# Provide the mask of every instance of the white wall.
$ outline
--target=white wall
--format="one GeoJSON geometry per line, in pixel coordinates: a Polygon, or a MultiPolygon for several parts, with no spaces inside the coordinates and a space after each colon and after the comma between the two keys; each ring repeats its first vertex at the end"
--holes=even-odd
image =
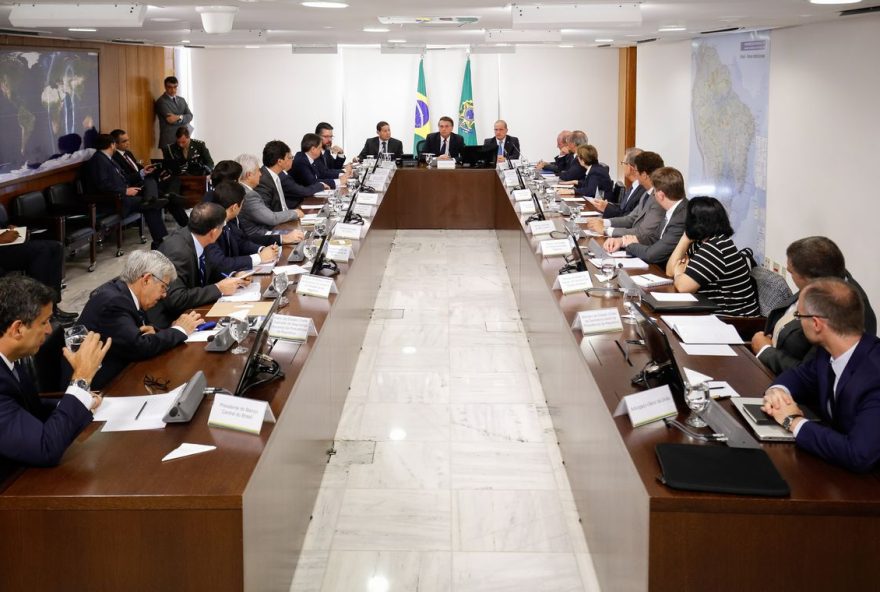
{"type": "MultiPolygon", "coordinates": [[[[880,71],[875,62],[880,53],[880,14],[771,31],[766,256],[784,264],[786,246],[798,238],[813,235],[826,235],[839,245],[847,258],[847,266],[868,293],[875,307],[880,306],[880,274],[877,270],[877,223],[880,218],[880,201],[874,180],[877,141],[880,137],[880,119],[875,115],[880,94],[880,71]]],[[[679,167],[687,178],[689,143],[690,77],[690,43],[651,44],[638,47],[637,145],[658,151],[669,165],[679,167]]]]}
{"type": "MultiPolygon", "coordinates": [[[[359,152],[365,139],[375,135],[375,125],[380,119],[390,122],[393,136],[403,141],[405,152],[412,148],[415,91],[418,73],[418,55],[382,54],[374,48],[343,47],[337,55],[294,55],[286,49],[204,49],[191,51],[192,100],[196,137],[206,140],[216,160],[231,158],[244,151],[259,154],[268,139],[283,139],[296,151],[302,135],[313,130],[318,121],[327,121],[335,126],[335,139],[351,157],[359,152]]],[[[584,129],[615,175],[617,158],[617,101],[618,51],[602,49],[519,48],[516,54],[477,54],[470,56],[478,138],[491,137],[493,122],[500,117],[508,121],[511,134],[519,137],[524,155],[533,160],[555,156],[555,135],[562,129],[584,129]]],[[[456,120],[466,57],[465,50],[450,49],[425,52],[425,75],[434,132],[438,118],[445,114],[456,120]]]]}

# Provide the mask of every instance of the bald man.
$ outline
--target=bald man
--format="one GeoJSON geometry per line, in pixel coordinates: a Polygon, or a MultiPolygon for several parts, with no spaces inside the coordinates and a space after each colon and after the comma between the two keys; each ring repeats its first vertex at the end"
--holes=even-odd
{"type": "Polygon", "coordinates": [[[492,146],[496,148],[497,154],[497,163],[505,162],[507,159],[516,160],[520,158],[520,147],[518,138],[508,135],[508,128],[507,123],[503,120],[497,120],[494,125],[494,137],[485,139],[484,146],[492,146]]]}

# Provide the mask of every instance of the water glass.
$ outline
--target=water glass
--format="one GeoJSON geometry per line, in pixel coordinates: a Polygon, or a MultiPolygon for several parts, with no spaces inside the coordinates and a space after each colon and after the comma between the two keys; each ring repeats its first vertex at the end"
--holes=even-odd
{"type": "Polygon", "coordinates": [[[708,425],[699,415],[705,410],[708,405],[710,397],[710,386],[704,382],[694,384],[685,384],[685,402],[691,413],[686,421],[687,425],[697,428],[702,428],[708,425]]]}
{"type": "Polygon", "coordinates": [[[316,242],[312,241],[303,247],[303,252],[305,256],[308,260],[314,260],[317,254],[317,247],[316,242]]]}
{"type": "Polygon", "coordinates": [[[612,280],[614,275],[615,263],[614,259],[610,258],[606,258],[601,260],[601,270],[602,274],[605,278],[604,283],[606,287],[612,287],[612,280]]]}
{"type": "Polygon", "coordinates": [[[83,324],[76,324],[64,329],[64,337],[67,348],[72,352],[76,352],[88,334],[88,330],[83,324]]]}
{"type": "Polygon", "coordinates": [[[637,321],[634,311],[641,306],[641,293],[640,289],[634,286],[624,289],[623,300],[623,306],[627,313],[622,318],[625,323],[631,324],[635,324],[637,321]]]}
{"type": "Polygon", "coordinates": [[[595,199],[600,200],[604,200],[605,193],[604,190],[596,188],[595,193],[595,199]]]}
{"type": "Polygon", "coordinates": [[[236,347],[232,351],[233,354],[240,354],[247,353],[247,349],[241,346],[241,344],[247,337],[249,330],[249,324],[246,318],[244,319],[234,317],[230,317],[229,329],[230,335],[236,343],[236,347]]]}
{"type": "MultiPolygon", "coordinates": [[[[327,225],[326,220],[319,220],[315,226],[315,234],[320,237],[326,236],[327,229],[327,225]]],[[[334,204],[334,211],[335,209],[337,204],[334,204]]]]}
{"type": "Polygon", "coordinates": [[[434,160],[435,155],[431,153],[422,153],[425,158],[426,165],[429,167],[433,166],[434,160]]]}
{"type": "Polygon", "coordinates": [[[274,274],[272,284],[273,288],[277,294],[281,296],[279,303],[279,308],[282,308],[288,304],[289,304],[289,300],[285,297],[283,295],[289,285],[289,278],[286,272],[274,274]]]}
{"type": "Polygon", "coordinates": [[[358,183],[358,179],[355,175],[354,173],[347,179],[346,184],[349,191],[350,192],[351,192],[356,188],[358,183]]]}

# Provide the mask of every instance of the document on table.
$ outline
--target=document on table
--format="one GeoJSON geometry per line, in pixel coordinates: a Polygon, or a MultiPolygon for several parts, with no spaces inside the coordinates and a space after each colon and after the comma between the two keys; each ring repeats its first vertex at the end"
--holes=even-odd
{"type": "Polygon", "coordinates": [[[659,302],[696,302],[697,298],[693,294],[687,293],[676,293],[652,292],[652,297],[659,302]]]}
{"type": "MultiPolygon", "coordinates": [[[[18,232],[18,237],[14,240],[10,242],[1,244],[0,243],[0,247],[12,245],[17,244],[21,244],[25,242],[27,235],[27,227],[21,226],[16,226],[13,231],[18,232]]],[[[0,229],[0,233],[8,231],[5,229],[0,229]]]]}
{"type": "Polygon", "coordinates": [[[205,445],[186,443],[184,443],[161,459],[163,462],[201,453],[217,449],[216,446],[210,445],[205,445]]]}
{"type": "MultiPolygon", "coordinates": [[[[614,261],[616,267],[624,269],[648,269],[649,265],[644,261],[639,258],[615,258],[614,261]]],[[[590,262],[598,268],[601,268],[601,258],[591,258],[590,262]]]]}
{"type": "Polygon", "coordinates": [[[191,334],[187,337],[186,343],[197,343],[210,341],[209,340],[210,337],[216,335],[222,328],[215,327],[215,328],[208,330],[198,331],[191,334]]]}
{"type": "Polygon", "coordinates": [[[732,325],[723,322],[714,315],[696,315],[692,316],[678,315],[664,315],[660,318],[671,328],[675,331],[683,342],[689,344],[742,344],[743,340],[732,325]]]}
{"type": "Polygon", "coordinates": [[[165,394],[122,397],[105,397],[94,415],[93,421],[106,421],[103,432],[148,430],[153,429],[161,429],[165,427],[163,418],[186,383],[165,394]]]}
{"type": "Polygon", "coordinates": [[[325,206],[321,204],[302,204],[298,207],[304,211],[313,210],[319,210],[321,209],[325,206]]]}
{"type": "Polygon", "coordinates": [[[217,302],[256,302],[261,300],[262,293],[261,290],[261,286],[259,282],[252,282],[245,287],[239,289],[232,295],[221,297],[217,302]]]}
{"type": "Polygon", "coordinates": [[[719,356],[734,357],[738,354],[728,345],[724,344],[689,344],[683,343],[682,346],[683,350],[689,355],[700,356],[719,356]]]}

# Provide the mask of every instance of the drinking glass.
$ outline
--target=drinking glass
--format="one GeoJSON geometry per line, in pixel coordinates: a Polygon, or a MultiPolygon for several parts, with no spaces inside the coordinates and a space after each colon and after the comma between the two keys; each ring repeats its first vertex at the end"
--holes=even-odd
{"type": "Polygon", "coordinates": [[[622,318],[625,323],[634,324],[637,322],[634,312],[641,304],[641,292],[637,287],[633,286],[625,289],[623,296],[623,303],[624,309],[628,312],[622,318]]]}
{"type": "Polygon", "coordinates": [[[612,281],[614,273],[615,265],[614,259],[610,258],[606,258],[601,260],[601,271],[605,279],[604,283],[606,287],[612,287],[612,281]]]}
{"type": "Polygon", "coordinates": [[[436,155],[429,153],[423,153],[425,160],[426,164],[428,167],[432,167],[434,162],[434,156],[436,155]]]}
{"type": "Polygon", "coordinates": [[[546,191],[548,204],[550,211],[558,211],[558,204],[556,200],[556,190],[549,186],[546,191]]]}
{"type": "Polygon", "coordinates": [[[286,272],[274,274],[272,285],[277,294],[282,296],[279,302],[279,308],[283,308],[289,304],[289,300],[283,295],[289,285],[289,278],[286,272]]]}
{"type": "Polygon", "coordinates": [[[352,192],[357,186],[358,182],[358,178],[353,174],[347,180],[346,184],[349,191],[350,192],[352,192]]]}
{"type": "MultiPolygon", "coordinates": [[[[318,221],[315,226],[315,234],[320,237],[325,236],[327,229],[327,225],[326,220],[322,221],[318,221]]],[[[334,204],[334,211],[335,209],[337,204],[334,204]]]]}
{"type": "Polygon", "coordinates": [[[67,348],[72,352],[76,352],[88,334],[88,330],[83,324],[76,324],[64,329],[64,337],[67,348]]]}
{"type": "Polygon", "coordinates": [[[569,227],[572,232],[577,235],[579,228],[578,221],[580,214],[582,210],[582,206],[574,204],[569,207],[569,227]]]}
{"type": "Polygon", "coordinates": [[[238,355],[239,354],[247,353],[247,349],[241,346],[241,344],[247,337],[249,330],[249,325],[248,320],[234,317],[230,317],[229,330],[231,336],[236,343],[237,344],[235,348],[231,350],[231,353],[238,355]]]}
{"type": "Polygon", "coordinates": [[[706,427],[708,424],[698,415],[705,410],[709,402],[710,396],[710,390],[709,385],[704,382],[695,384],[685,384],[685,402],[691,413],[686,421],[687,425],[697,428],[706,427]]]}
{"type": "Polygon", "coordinates": [[[600,189],[597,188],[595,192],[595,199],[600,200],[604,200],[604,194],[605,196],[604,190],[600,189]]]}
{"type": "Polygon", "coordinates": [[[303,252],[306,258],[311,261],[316,257],[317,253],[317,245],[313,240],[304,247],[303,252]]]}

